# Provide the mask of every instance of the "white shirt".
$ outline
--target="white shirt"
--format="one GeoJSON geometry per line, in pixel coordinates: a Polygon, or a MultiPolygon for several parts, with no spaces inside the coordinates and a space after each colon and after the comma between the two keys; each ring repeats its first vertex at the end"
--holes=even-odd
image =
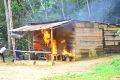
{"type": "Polygon", "coordinates": [[[6,49],[7,48],[3,47],[0,49],[0,53],[3,53],[6,49]]]}

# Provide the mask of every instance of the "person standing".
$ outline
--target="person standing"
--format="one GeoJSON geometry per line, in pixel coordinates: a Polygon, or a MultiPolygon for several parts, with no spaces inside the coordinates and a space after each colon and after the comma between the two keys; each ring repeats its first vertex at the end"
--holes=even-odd
{"type": "Polygon", "coordinates": [[[0,55],[2,58],[3,62],[5,62],[4,51],[5,53],[6,48],[4,47],[3,46],[0,50],[0,55]]]}
{"type": "Polygon", "coordinates": [[[18,46],[16,46],[15,51],[15,55],[13,54],[12,58],[12,62],[14,62],[16,60],[20,60],[20,54],[18,46]]]}
{"type": "Polygon", "coordinates": [[[20,60],[20,54],[18,46],[17,45],[15,53],[16,55],[16,59],[19,60],[20,60]]]}

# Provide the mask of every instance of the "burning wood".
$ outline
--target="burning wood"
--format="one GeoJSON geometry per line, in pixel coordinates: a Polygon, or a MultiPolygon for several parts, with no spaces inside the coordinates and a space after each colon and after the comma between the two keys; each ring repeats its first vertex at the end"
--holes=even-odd
{"type": "Polygon", "coordinates": [[[56,40],[53,40],[53,54],[57,54],[58,49],[57,51],[57,45],[56,40]]]}
{"type": "Polygon", "coordinates": [[[50,41],[50,34],[48,30],[41,30],[42,35],[43,33],[43,38],[45,43],[47,46],[48,48],[50,41]]]}
{"type": "MultiPolygon", "coordinates": [[[[43,35],[43,39],[45,43],[47,46],[47,47],[51,47],[49,46],[50,42],[50,36],[51,38],[49,31],[47,30],[41,30],[41,32],[43,35]]],[[[54,39],[52,43],[53,43],[53,49],[52,47],[53,53],[53,54],[57,54],[57,43],[55,39],[54,39]]]]}
{"type": "Polygon", "coordinates": [[[62,44],[65,43],[65,40],[62,40],[61,42],[62,44]]]}
{"type": "Polygon", "coordinates": [[[67,51],[68,50],[64,48],[62,53],[63,55],[67,55],[71,57],[74,57],[75,54],[74,53],[70,51],[71,52],[67,51]]]}
{"type": "Polygon", "coordinates": [[[41,30],[41,32],[43,35],[43,39],[45,43],[45,44],[49,49],[50,47],[51,42],[53,46],[52,49],[53,53],[51,54],[57,55],[58,54],[67,55],[71,57],[74,57],[74,53],[70,50],[68,50],[66,46],[67,46],[66,39],[64,39],[60,40],[60,44],[59,41],[56,37],[55,39],[55,34],[53,40],[54,41],[50,42],[51,40],[50,32],[47,30],[41,30]],[[59,48],[59,44],[63,46],[60,47],[63,49],[59,50],[58,46],[59,48]]]}
{"type": "Polygon", "coordinates": [[[72,52],[67,50],[66,47],[66,40],[62,40],[61,43],[64,44],[64,48],[62,52],[62,55],[67,55],[71,57],[75,56],[74,55],[74,53],[72,52]]]}

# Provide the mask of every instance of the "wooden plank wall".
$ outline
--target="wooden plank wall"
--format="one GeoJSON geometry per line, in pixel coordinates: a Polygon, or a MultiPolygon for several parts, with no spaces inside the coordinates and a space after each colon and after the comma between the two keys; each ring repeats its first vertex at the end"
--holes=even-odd
{"type": "Polygon", "coordinates": [[[76,37],[75,35],[76,41],[76,51],[78,52],[84,50],[86,50],[89,49],[87,50],[92,49],[103,48],[103,40],[102,29],[97,28],[100,26],[96,23],[81,23],[77,24],[76,22],[75,32],[77,33],[75,33],[76,37]]]}
{"type": "Polygon", "coordinates": [[[117,33],[117,28],[118,30],[117,26],[113,25],[107,25],[107,28],[104,28],[104,32],[105,36],[104,34],[105,40],[105,49],[104,50],[108,53],[119,53],[120,52],[119,48],[120,50],[120,38],[117,33]]]}
{"type": "Polygon", "coordinates": [[[76,43],[76,51],[79,52],[79,50],[88,50],[92,48],[98,49],[96,48],[100,49],[99,50],[104,48],[104,50],[107,48],[109,50],[113,48],[115,49],[113,50],[116,50],[120,48],[119,46],[120,44],[120,38],[117,33],[117,26],[108,24],[97,23],[91,22],[86,22],[88,23],[84,22],[78,22],[80,23],[76,23],[75,28],[75,33],[76,37],[75,35],[76,43]]]}
{"type": "Polygon", "coordinates": [[[117,33],[117,27],[110,25],[109,24],[108,28],[104,28],[104,31],[105,43],[106,46],[111,45],[115,45],[113,46],[118,45],[119,45],[120,39],[120,38],[117,33]]]}

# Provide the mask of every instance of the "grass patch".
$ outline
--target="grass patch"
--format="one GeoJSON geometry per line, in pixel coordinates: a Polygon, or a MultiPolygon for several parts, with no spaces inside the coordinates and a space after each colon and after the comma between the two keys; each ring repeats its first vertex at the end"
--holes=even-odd
{"type": "Polygon", "coordinates": [[[93,68],[94,69],[90,72],[86,72],[79,74],[72,74],[60,75],[49,77],[44,78],[41,80],[108,80],[114,76],[119,75],[120,75],[120,58],[116,58],[118,59],[113,59],[112,61],[107,63],[101,64],[93,68]]]}

